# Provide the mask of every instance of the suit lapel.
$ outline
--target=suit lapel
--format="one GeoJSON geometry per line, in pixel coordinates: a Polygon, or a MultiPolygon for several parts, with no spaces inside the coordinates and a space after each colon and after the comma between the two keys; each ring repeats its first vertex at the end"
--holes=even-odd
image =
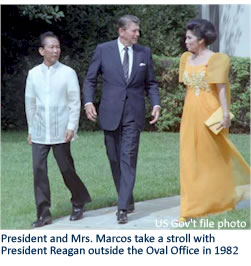
{"type": "MultiPolygon", "coordinates": [[[[117,40],[113,40],[115,41],[113,42],[111,47],[113,51],[112,54],[113,57],[114,55],[114,60],[116,69],[118,69],[119,73],[126,84],[126,81],[124,75],[123,67],[121,61],[118,45],[117,40]]],[[[112,58],[111,59],[112,61],[112,58]]]]}
{"type": "Polygon", "coordinates": [[[140,55],[139,57],[140,52],[137,46],[135,45],[133,45],[133,62],[131,74],[129,79],[128,84],[132,81],[137,71],[137,67],[139,64],[140,55]]]}

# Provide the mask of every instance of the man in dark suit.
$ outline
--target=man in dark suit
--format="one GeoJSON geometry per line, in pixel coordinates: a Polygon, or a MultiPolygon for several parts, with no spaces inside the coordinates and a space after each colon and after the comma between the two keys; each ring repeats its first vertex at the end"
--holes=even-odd
{"type": "Polygon", "coordinates": [[[140,30],[139,25],[140,21],[137,17],[130,15],[125,15],[118,20],[118,27],[119,37],[115,40],[99,44],[96,49],[83,85],[83,92],[86,115],[91,121],[96,121],[97,117],[97,112],[93,104],[97,82],[97,77],[99,73],[102,75],[103,84],[101,100],[99,108],[99,121],[100,127],[104,130],[106,150],[109,159],[114,181],[118,194],[118,204],[117,221],[122,224],[128,222],[127,213],[134,211],[133,187],[135,182],[137,158],[140,134],[144,127],[145,115],[145,103],[144,99],[145,91],[148,96],[153,107],[151,124],[155,123],[158,119],[160,114],[160,100],[158,86],[154,78],[151,50],[147,47],[137,45],[140,30]]]}

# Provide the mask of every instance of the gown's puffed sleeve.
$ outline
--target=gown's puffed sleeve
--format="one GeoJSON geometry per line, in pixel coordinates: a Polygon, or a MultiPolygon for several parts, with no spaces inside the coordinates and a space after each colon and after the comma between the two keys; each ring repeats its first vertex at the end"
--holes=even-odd
{"type": "Polygon", "coordinates": [[[183,80],[183,75],[185,68],[186,63],[189,56],[191,56],[191,53],[189,52],[184,52],[181,57],[180,59],[179,70],[179,82],[181,82],[182,84],[183,80]]]}
{"type": "Polygon", "coordinates": [[[209,59],[208,66],[208,83],[215,83],[213,84],[222,83],[228,83],[229,81],[228,74],[229,76],[230,61],[229,57],[225,54],[220,53],[216,53],[209,59]]]}

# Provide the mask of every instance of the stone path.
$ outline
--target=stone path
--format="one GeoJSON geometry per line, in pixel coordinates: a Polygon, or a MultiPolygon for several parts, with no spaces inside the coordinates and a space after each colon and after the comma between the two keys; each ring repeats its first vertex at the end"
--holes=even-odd
{"type": "MultiPolygon", "coordinates": [[[[76,230],[93,229],[138,229],[136,230],[145,229],[157,230],[162,229],[172,229],[172,226],[179,217],[179,212],[180,196],[174,196],[172,197],[162,198],[144,201],[135,203],[135,211],[128,215],[128,224],[118,224],[116,220],[116,216],[117,206],[88,211],[84,213],[84,218],[80,220],[76,221],[70,221],[68,216],[64,217],[54,220],[52,224],[36,229],[38,230],[42,229],[43,230],[73,230],[78,229],[76,230]]],[[[238,208],[250,207],[250,200],[243,200],[235,207],[238,208]]]]}

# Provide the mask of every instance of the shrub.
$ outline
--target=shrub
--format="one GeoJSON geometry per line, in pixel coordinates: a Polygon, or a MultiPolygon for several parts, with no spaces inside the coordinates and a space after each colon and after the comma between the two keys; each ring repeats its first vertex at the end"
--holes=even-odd
{"type": "MultiPolygon", "coordinates": [[[[161,100],[161,116],[156,125],[156,129],[159,131],[170,131],[174,132],[179,131],[180,122],[181,118],[184,101],[185,88],[180,84],[178,82],[178,76],[179,58],[173,58],[154,56],[155,71],[160,90],[161,100]]],[[[231,97],[231,111],[234,113],[235,117],[232,123],[231,132],[236,133],[249,133],[250,129],[250,76],[249,72],[250,66],[250,62],[249,58],[234,57],[230,57],[231,59],[230,77],[231,97]]],[[[148,104],[148,114],[150,114],[150,107],[148,104]]]]}
{"type": "MultiPolygon", "coordinates": [[[[2,9],[2,106],[2,129],[11,129],[9,128],[21,129],[27,127],[24,110],[24,95],[25,81],[27,76],[28,70],[42,61],[37,50],[38,47],[39,33],[50,30],[55,32],[59,37],[61,41],[62,52],[60,60],[75,69],[78,75],[81,87],[96,45],[99,43],[114,39],[118,37],[116,25],[117,19],[124,14],[133,14],[139,17],[141,21],[141,34],[140,43],[151,47],[153,52],[157,54],[164,54],[170,56],[177,56],[182,53],[184,48],[180,44],[183,40],[185,23],[194,16],[195,18],[198,8],[194,5],[4,5],[2,9]]],[[[95,130],[98,128],[97,124],[87,121],[83,109],[80,122],[80,128],[86,130],[95,130]]],[[[98,106],[99,102],[98,96],[94,105],[98,106]]],[[[100,95],[100,89],[97,94],[100,95]]]]}
{"type": "Polygon", "coordinates": [[[232,102],[231,109],[235,116],[232,122],[231,132],[240,133],[249,133],[250,129],[250,71],[250,58],[231,57],[231,69],[230,73],[231,95],[232,102]]]}
{"type": "MultiPolygon", "coordinates": [[[[123,14],[133,14],[139,17],[141,21],[141,34],[140,43],[147,46],[151,47],[154,54],[155,71],[160,90],[162,111],[160,119],[155,126],[150,126],[148,122],[151,118],[151,107],[147,101],[147,107],[146,130],[170,131],[177,132],[179,128],[183,105],[184,94],[185,90],[182,85],[178,84],[178,72],[179,56],[184,50],[184,28],[187,21],[196,16],[199,6],[191,5],[71,5],[50,6],[46,5],[14,6],[2,6],[3,23],[2,28],[2,99],[1,109],[2,129],[23,129],[27,127],[24,109],[24,94],[25,82],[28,70],[42,61],[37,51],[38,36],[43,31],[52,30],[60,37],[62,49],[61,61],[75,69],[78,75],[81,87],[96,45],[101,42],[117,38],[116,21],[123,14]]],[[[250,63],[248,58],[231,57],[232,65],[230,75],[232,94],[232,110],[235,115],[232,125],[232,132],[248,133],[250,128],[250,103],[249,92],[250,88],[249,71],[250,63]]],[[[80,123],[80,130],[98,130],[98,124],[88,121],[82,108],[80,123]]],[[[101,93],[100,82],[94,105],[98,108],[101,93]]]]}

